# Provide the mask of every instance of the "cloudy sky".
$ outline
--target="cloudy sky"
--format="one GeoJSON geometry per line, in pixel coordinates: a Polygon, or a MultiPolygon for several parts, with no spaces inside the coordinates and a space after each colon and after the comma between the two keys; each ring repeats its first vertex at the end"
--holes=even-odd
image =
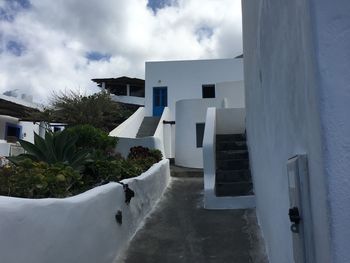
{"type": "Polygon", "coordinates": [[[89,93],[98,91],[91,78],[117,77],[125,75],[132,77],[144,78],[144,61],[190,59],[225,58],[233,57],[242,53],[241,26],[241,11],[240,0],[45,0],[0,0],[0,93],[10,90],[16,90],[34,95],[36,101],[44,103],[52,91],[79,90],[89,93]]]}

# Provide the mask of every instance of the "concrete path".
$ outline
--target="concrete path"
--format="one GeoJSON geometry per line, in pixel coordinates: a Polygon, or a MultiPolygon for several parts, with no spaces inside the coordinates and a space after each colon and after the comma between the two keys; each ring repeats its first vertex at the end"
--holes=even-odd
{"type": "Polygon", "coordinates": [[[215,263],[254,263],[267,263],[263,245],[260,236],[260,231],[256,223],[255,210],[206,210],[202,208],[202,200],[203,178],[175,178],[155,210],[147,219],[144,226],[140,229],[131,242],[128,249],[118,262],[133,263],[215,263]]]}

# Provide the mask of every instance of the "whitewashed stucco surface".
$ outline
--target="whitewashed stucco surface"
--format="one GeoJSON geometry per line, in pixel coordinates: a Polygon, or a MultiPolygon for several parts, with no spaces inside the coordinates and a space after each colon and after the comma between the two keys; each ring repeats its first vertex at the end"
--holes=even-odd
{"type": "Polygon", "coordinates": [[[345,117],[345,112],[349,112],[349,92],[344,91],[350,82],[343,66],[349,64],[349,50],[342,44],[328,43],[334,32],[330,25],[322,25],[326,21],[318,22],[316,13],[326,14],[333,18],[335,28],[339,28],[345,21],[349,21],[349,16],[345,19],[345,13],[349,14],[349,5],[344,1],[333,2],[299,0],[295,1],[265,0],[242,0],[243,14],[244,69],[246,90],[247,128],[251,166],[256,197],[258,217],[268,250],[271,263],[294,262],[293,257],[290,223],[288,216],[289,202],[286,164],[288,159],[297,154],[307,153],[309,167],[311,207],[314,222],[310,227],[314,234],[315,255],[317,263],[341,262],[350,262],[349,251],[350,236],[348,227],[344,229],[350,220],[349,211],[349,188],[350,181],[345,179],[350,169],[349,152],[345,138],[350,132],[349,122],[345,117]],[[339,69],[336,59],[329,59],[336,54],[348,58],[339,69]],[[345,7],[341,13],[332,12],[337,8],[326,8],[327,3],[331,6],[338,6],[338,2],[345,7]],[[317,36],[320,31],[325,31],[329,34],[323,39],[317,36]],[[332,52],[326,49],[327,44],[333,44],[332,52]],[[343,75],[334,72],[341,69],[343,75]],[[337,258],[335,254],[342,254],[342,258],[337,258]]]}
{"type": "Polygon", "coordinates": [[[313,17],[315,41],[317,44],[315,49],[319,75],[320,101],[321,118],[323,130],[323,150],[324,160],[323,162],[329,191],[328,194],[330,209],[330,231],[333,262],[350,262],[350,182],[349,176],[350,166],[350,121],[349,117],[350,109],[350,17],[350,1],[346,0],[329,1],[325,0],[312,0],[311,4],[313,11],[313,17]]]}
{"type": "Polygon", "coordinates": [[[151,210],[162,195],[170,180],[169,160],[163,160],[138,177],[122,181],[128,183],[131,189],[135,191],[135,196],[131,201],[130,205],[126,205],[124,193],[121,185],[113,183],[98,187],[84,193],[70,198],[60,199],[41,199],[37,200],[5,197],[0,197],[0,262],[5,263],[97,263],[112,263],[118,254],[124,249],[144,218],[151,210]],[[123,215],[123,225],[118,225],[115,219],[115,215],[119,209],[123,215]]]}
{"type": "Polygon", "coordinates": [[[200,60],[170,61],[146,62],[145,98],[145,108],[147,116],[152,116],[153,104],[153,87],[162,87],[166,86],[168,89],[168,104],[171,114],[171,120],[175,120],[175,105],[177,101],[188,99],[197,99],[202,98],[202,84],[214,84],[222,82],[241,81],[243,80],[243,70],[242,59],[214,59],[212,60],[200,60]]]}

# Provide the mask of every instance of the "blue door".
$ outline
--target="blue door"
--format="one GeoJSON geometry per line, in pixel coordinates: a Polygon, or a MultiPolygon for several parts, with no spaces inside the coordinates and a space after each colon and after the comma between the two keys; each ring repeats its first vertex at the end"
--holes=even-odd
{"type": "Polygon", "coordinates": [[[165,107],[167,107],[167,87],[154,87],[153,90],[153,116],[161,116],[165,107]]]}

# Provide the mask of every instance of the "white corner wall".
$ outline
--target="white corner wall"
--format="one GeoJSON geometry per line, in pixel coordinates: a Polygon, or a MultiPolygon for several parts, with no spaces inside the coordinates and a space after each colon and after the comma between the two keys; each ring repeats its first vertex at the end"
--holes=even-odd
{"type": "Polygon", "coordinates": [[[6,263],[75,263],[79,262],[90,263],[112,263],[120,252],[125,248],[144,218],[151,210],[162,195],[170,180],[169,161],[163,160],[138,177],[122,181],[128,183],[131,189],[135,191],[135,196],[128,207],[125,203],[125,196],[121,185],[113,183],[98,187],[84,193],[70,198],[60,199],[40,199],[36,200],[30,199],[12,198],[0,196],[0,261],[6,263]],[[122,226],[117,224],[115,216],[118,210],[122,210],[123,220],[122,226]]]}
{"type": "Polygon", "coordinates": [[[39,125],[32,122],[24,121],[20,121],[19,124],[20,125],[22,126],[22,139],[32,143],[34,143],[34,133],[35,133],[39,134],[39,130],[40,126],[39,125]]]}
{"type": "Polygon", "coordinates": [[[314,234],[315,262],[319,263],[340,262],[350,262],[349,244],[350,240],[350,182],[348,174],[350,167],[350,157],[347,138],[350,133],[350,122],[348,116],[350,109],[349,76],[350,60],[349,46],[350,42],[350,5],[348,1],[342,0],[335,3],[323,0],[306,0],[290,1],[268,0],[242,0],[243,17],[244,67],[246,92],[247,131],[252,172],[257,203],[257,213],[263,234],[266,242],[271,263],[293,262],[292,242],[288,214],[289,203],[286,164],[288,159],[296,154],[307,154],[310,185],[311,211],[313,218],[313,225],[309,226],[314,234]]]}
{"type": "Polygon", "coordinates": [[[242,59],[215,59],[213,60],[199,60],[177,61],[146,62],[145,103],[146,116],[152,116],[153,104],[153,87],[161,87],[166,86],[168,89],[168,104],[171,114],[171,120],[175,120],[175,105],[177,101],[188,99],[197,99],[202,98],[202,84],[215,84],[220,82],[243,81],[243,66],[242,59]]]}
{"type": "Polygon", "coordinates": [[[205,123],[207,108],[212,107],[220,108],[222,105],[222,100],[216,99],[193,99],[189,100],[181,100],[176,103],[176,123],[175,146],[175,164],[181,166],[186,167],[199,168],[203,168],[203,160],[202,147],[197,148],[196,141],[196,123],[205,123]]]}
{"type": "Polygon", "coordinates": [[[328,186],[328,200],[330,208],[330,231],[333,262],[350,262],[350,229],[349,225],[350,219],[350,182],[349,178],[350,164],[350,150],[349,145],[350,123],[349,115],[350,109],[350,76],[349,72],[350,66],[350,2],[346,0],[339,0],[334,2],[323,0],[311,0],[311,5],[314,13],[313,26],[315,31],[316,51],[316,56],[318,67],[318,73],[320,93],[320,100],[321,118],[323,130],[323,145],[322,149],[324,158],[323,162],[328,186]]]}

